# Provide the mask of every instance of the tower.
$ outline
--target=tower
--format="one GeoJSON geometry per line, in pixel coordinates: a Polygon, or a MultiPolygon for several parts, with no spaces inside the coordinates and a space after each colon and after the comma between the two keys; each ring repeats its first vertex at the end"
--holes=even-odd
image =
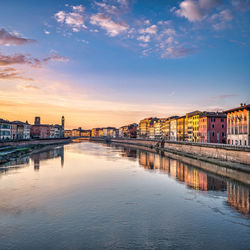
{"type": "Polygon", "coordinates": [[[34,124],[36,125],[40,125],[40,117],[35,117],[35,121],[34,124]]]}
{"type": "Polygon", "coordinates": [[[62,116],[61,123],[61,136],[63,139],[64,135],[64,130],[65,124],[65,120],[64,116],[62,116]]]}
{"type": "Polygon", "coordinates": [[[64,130],[65,123],[65,119],[63,115],[61,121],[62,130],[63,129],[64,130]]]}

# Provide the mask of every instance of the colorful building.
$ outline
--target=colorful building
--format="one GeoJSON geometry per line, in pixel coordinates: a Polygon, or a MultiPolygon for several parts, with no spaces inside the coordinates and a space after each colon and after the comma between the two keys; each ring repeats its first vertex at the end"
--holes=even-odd
{"type": "Polygon", "coordinates": [[[177,121],[178,117],[174,117],[170,119],[170,140],[173,141],[177,141],[177,121]]]}
{"type": "Polygon", "coordinates": [[[163,139],[170,140],[170,118],[167,118],[162,124],[162,136],[165,138],[163,139]]]}
{"type": "Polygon", "coordinates": [[[40,117],[35,117],[35,120],[34,125],[31,125],[30,130],[30,137],[33,138],[39,139],[52,138],[60,138],[64,137],[64,125],[65,121],[64,116],[62,116],[61,121],[61,125],[56,124],[56,125],[45,124],[41,124],[41,121],[40,117]]]}
{"type": "Polygon", "coordinates": [[[227,143],[233,145],[250,145],[250,104],[246,105],[247,104],[241,104],[241,106],[236,108],[225,111],[227,115],[227,143]]]}
{"type": "Polygon", "coordinates": [[[225,113],[211,112],[206,112],[200,115],[199,124],[199,141],[203,143],[226,143],[227,122],[226,115],[225,113]]]}
{"type": "Polygon", "coordinates": [[[154,118],[150,117],[152,118],[146,118],[144,119],[139,122],[138,131],[138,137],[143,138],[149,138],[147,137],[152,136],[152,130],[153,130],[152,127],[155,121],[158,121],[158,118],[154,118]],[[150,133],[149,130],[151,131],[151,134],[148,133],[150,133]],[[149,129],[150,127],[151,129],[149,129]]]}
{"type": "Polygon", "coordinates": [[[187,125],[186,136],[185,136],[187,141],[194,142],[198,142],[199,140],[199,119],[201,112],[199,111],[192,111],[194,112],[187,113],[186,116],[187,121],[185,121],[187,125]]]}
{"type": "Polygon", "coordinates": [[[0,140],[10,140],[11,138],[11,126],[10,122],[6,120],[0,119],[0,140]]]}
{"type": "Polygon", "coordinates": [[[177,141],[185,141],[185,118],[187,117],[183,116],[180,116],[182,117],[177,118],[177,141]]]}
{"type": "Polygon", "coordinates": [[[12,132],[11,132],[13,137],[12,138],[12,139],[16,140],[15,139],[22,140],[26,140],[30,139],[31,129],[31,125],[30,125],[27,120],[25,123],[20,121],[15,121],[11,122],[12,132]],[[15,138],[14,139],[14,134],[15,134],[15,138]]]}
{"type": "Polygon", "coordinates": [[[64,130],[64,136],[65,138],[69,138],[72,137],[72,130],[64,130]]]}

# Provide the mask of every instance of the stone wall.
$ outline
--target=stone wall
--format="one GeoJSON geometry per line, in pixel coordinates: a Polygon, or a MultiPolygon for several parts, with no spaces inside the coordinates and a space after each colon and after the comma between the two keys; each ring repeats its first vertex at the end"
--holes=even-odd
{"type": "MultiPolygon", "coordinates": [[[[174,152],[187,155],[194,156],[200,156],[206,158],[218,159],[218,160],[231,162],[245,164],[250,166],[250,147],[244,147],[228,145],[220,144],[203,144],[199,143],[179,142],[174,142],[166,141],[164,147],[164,151],[174,152]]],[[[114,139],[113,137],[111,141],[121,143],[135,145],[150,147],[155,147],[158,142],[157,140],[130,139],[114,139]]]]}
{"type": "Polygon", "coordinates": [[[20,146],[31,145],[35,145],[39,144],[44,145],[65,143],[71,142],[71,139],[65,138],[61,138],[59,139],[50,139],[32,140],[15,141],[5,142],[0,142],[0,147],[7,146],[20,146]]]}

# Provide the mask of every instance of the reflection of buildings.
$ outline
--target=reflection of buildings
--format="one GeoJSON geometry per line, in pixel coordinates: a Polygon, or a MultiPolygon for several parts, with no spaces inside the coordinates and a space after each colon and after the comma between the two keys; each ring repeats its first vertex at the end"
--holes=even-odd
{"type": "Polygon", "coordinates": [[[34,170],[39,170],[40,166],[40,161],[54,158],[61,157],[61,165],[63,168],[64,162],[64,148],[63,146],[61,147],[54,148],[43,152],[33,154],[31,157],[31,158],[34,162],[34,170]]]}
{"type": "Polygon", "coordinates": [[[246,214],[250,214],[250,191],[249,187],[245,186],[229,181],[227,184],[227,203],[231,206],[232,206],[242,213],[246,214]]]}

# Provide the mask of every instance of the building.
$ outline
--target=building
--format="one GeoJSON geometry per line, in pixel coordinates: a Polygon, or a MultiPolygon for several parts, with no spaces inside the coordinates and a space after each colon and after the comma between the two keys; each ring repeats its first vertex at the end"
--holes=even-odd
{"type": "Polygon", "coordinates": [[[246,105],[247,104],[241,104],[240,107],[239,107],[225,111],[227,115],[227,143],[233,145],[245,145],[249,146],[250,144],[250,104],[246,105]]]}
{"type": "Polygon", "coordinates": [[[69,138],[72,137],[72,130],[64,130],[64,136],[65,138],[69,138]]]}
{"type": "Polygon", "coordinates": [[[100,128],[93,128],[91,131],[91,137],[99,137],[99,132],[100,128]]]}
{"type": "Polygon", "coordinates": [[[73,129],[71,130],[72,132],[71,131],[72,135],[71,137],[80,137],[81,136],[81,132],[82,130],[80,126],[78,129],[73,129]]]}
{"type": "Polygon", "coordinates": [[[15,121],[11,122],[12,132],[11,131],[12,135],[12,139],[15,140],[28,140],[32,137],[30,137],[31,125],[30,125],[27,120],[25,123],[20,121],[15,121]]]}
{"type": "Polygon", "coordinates": [[[178,118],[177,119],[177,141],[185,141],[185,118],[187,117],[183,116],[178,118]]]}
{"type": "Polygon", "coordinates": [[[138,127],[138,137],[143,138],[147,138],[152,135],[153,128],[152,127],[155,121],[158,121],[158,118],[154,118],[150,117],[152,118],[146,118],[140,121],[138,127]]]}
{"type": "Polygon", "coordinates": [[[10,140],[11,138],[11,126],[10,122],[6,120],[0,119],[0,140],[10,140]]]}
{"type": "Polygon", "coordinates": [[[199,140],[199,117],[201,113],[200,111],[194,111],[189,113],[188,114],[187,112],[185,120],[186,119],[185,123],[187,126],[187,128],[185,132],[185,136],[187,141],[194,142],[198,142],[199,140]]]}
{"type": "Polygon", "coordinates": [[[31,139],[32,138],[40,139],[51,138],[63,138],[64,136],[64,129],[65,121],[64,116],[62,116],[61,121],[61,125],[55,124],[57,125],[41,124],[41,120],[40,117],[35,117],[35,120],[34,125],[31,125],[30,132],[31,139]]]}
{"type": "Polygon", "coordinates": [[[81,137],[90,137],[91,135],[91,130],[82,130],[81,133],[81,137]]]}
{"type": "Polygon", "coordinates": [[[170,119],[170,140],[173,141],[177,141],[177,121],[178,117],[174,117],[170,119]]]}
{"type": "Polygon", "coordinates": [[[162,124],[162,135],[166,140],[170,140],[170,118],[167,118],[162,124]]]}
{"type": "Polygon", "coordinates": [[[206,112],[200,115],[199,124],[199,141],[203,143],[226,143],[227,122],[226,115],[225,113],[211,112],[206,112]]]}
{"type": "Polygon", "coordinates": [[[137,137],[137,133],[138,125],[135,123],[127,125],[126,125],[119,128],[118,131],[118,135],[116,136],[123,138],[135,138],[137,137]]]}

